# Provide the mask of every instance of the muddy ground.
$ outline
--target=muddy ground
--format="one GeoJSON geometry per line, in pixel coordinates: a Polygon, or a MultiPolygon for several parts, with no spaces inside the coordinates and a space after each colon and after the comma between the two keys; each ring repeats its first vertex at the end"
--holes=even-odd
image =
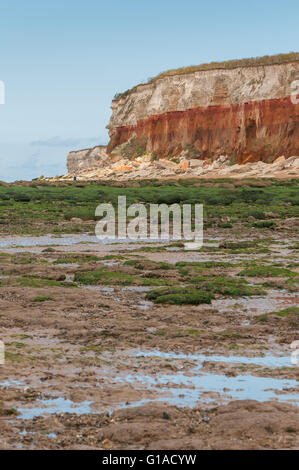
{"type": "Polygon", "coordinates": [[[2,235],[0,241],[0,337],[5,345],[5,364],[0,365],[0,449],[298,449],[298,368],[291,360],[291,343],[298,339],[298,248],[295,218],[280,220],[279,230],[250,228],[238,223],[233,229],[214,227],[205,229],[205,244],[199,251],[187,251],[182,242],[100,244],[91,233],[40,237],[2,235]]]}

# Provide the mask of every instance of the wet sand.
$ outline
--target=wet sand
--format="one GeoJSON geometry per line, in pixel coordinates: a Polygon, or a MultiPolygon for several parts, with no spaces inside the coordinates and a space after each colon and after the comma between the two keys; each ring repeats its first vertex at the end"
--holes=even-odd
{"type": "MultiPolygon", "coordinates": [[[[61,449],[84,448],[109,449],[237,449],[298,448],[298,366],[292,364],[290,344],[298,338],[298,313],[282,317],[272,314],[262,321],[259,316],[298,305],[298,294],[292,282],[287,283],[285,278],[245,277],[251,287],[263,286],[263,295],[231,296],[217,294],[210,304],[192,305],[159,304],[147,299],[148,292],[162,285],[184,284],[185,278],[174,263],[220,261],[229,264],[209,269],[209,274],[237,279],[248,260],[276,264],[286,268],[295,262],[294,237],[280,232],[279,239],[267,244],[268,253],[228,253],[218,248],[225,236],[220,233],[210,233],[206,245],[210,251],[188,252],[184,248],[160,244],[131,243],[111,244],[96,243],[92,235],[53,237],[2,237],[0,243],[1,260],[0,277],[0,316],[1,338],[5,345],[6,361],[0,368],[0,424],[2,449],[61,449]],[[95,284],[83,284],[77,280],[80,274],[104,268],[109,276],[95,284]],[[173,268],[161,269],[160,262],[171,264],[173,268]],[[115,272],[121,273],[118,278],[113,278],[115,272]],[[149,279],[154,284],[144,286],[149,279]],[[62,259],[71,254],[73,259],[62,259]]],[[[239,240],[246,240],[246,234],[240,234],[239,240]]],[[[292,271],[299,272],[294,265],[292,271]]]]}

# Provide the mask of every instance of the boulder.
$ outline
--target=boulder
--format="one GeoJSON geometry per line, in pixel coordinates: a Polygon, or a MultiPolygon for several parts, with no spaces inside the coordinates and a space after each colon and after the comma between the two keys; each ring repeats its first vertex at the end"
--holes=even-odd
{"type": "Polygon", "coordinates": [[[187,160],[183,160],[181,163],[181,171],[183,172],[188,170],[189,166],[189,161],[187,160]]]}
{"type": "Polygon", "coordinates": [[[191,159],[190,158],[189,163],[190,168],[198,168],[203,166],[204,162],[204,160],[195,159],[191,159]]]}

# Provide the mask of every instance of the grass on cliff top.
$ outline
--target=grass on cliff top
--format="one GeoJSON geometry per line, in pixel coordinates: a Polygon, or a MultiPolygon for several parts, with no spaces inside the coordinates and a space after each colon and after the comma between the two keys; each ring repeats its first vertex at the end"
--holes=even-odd
{"type": "MultiPolygon", "coordinates": [[[[239,67],[259,66],[280,64],[299,60],[299,52],[291,52],[284,54],[279,54],[271,56],[268,55],[260,57],[240,59],[218,62],[213,62],[190,66],[176,69],[172,69],[165,71],[154,77],[149,78],[147,82],[149,84],[153,83],[159,79],[170,76],[193,73],[199,71],[203,71],[219,69],[233,69],[239,67]]],[[[132,88],[125,91],[125,92],[116,94],[114,98],[116,100],[126,97],[136,91],[139,85],[137,85],[132,88]]]]}

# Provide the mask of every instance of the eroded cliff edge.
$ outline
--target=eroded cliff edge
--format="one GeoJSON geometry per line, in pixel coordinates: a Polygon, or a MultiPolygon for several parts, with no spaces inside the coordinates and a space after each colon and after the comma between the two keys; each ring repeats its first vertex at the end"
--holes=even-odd
{"type": "Polygon", "coordinates": [[[106,150],[106,146],[100,146],[96,146],[92,148],[84,149],[70,152],[67,157],[67,165],[68,173],[81,172],[97,166],[107,157],[106,150]]]}
{"type": "Polygon", "coordinates": [[[182,155],[188,158],[214,159],[221,155],[228,155],[233,162],[242,163],[258,161],[270,162],[282,154],[287,157],[299,154],[299,105],[292,102],[290,96],[294,89],[292,85],[295,80],[299,80],[299,54],[294,54],[295,59],[279,64],[248,66],[241,66],[229,69],[221,68],[162,76],[146,84],[139,85],[115,99],[112,103],[112,116],[108,126],[110,138],[108,153],[111,157],[120,156],[131,159],[149,153],[155,158],[169,159],[182,155]]]}

